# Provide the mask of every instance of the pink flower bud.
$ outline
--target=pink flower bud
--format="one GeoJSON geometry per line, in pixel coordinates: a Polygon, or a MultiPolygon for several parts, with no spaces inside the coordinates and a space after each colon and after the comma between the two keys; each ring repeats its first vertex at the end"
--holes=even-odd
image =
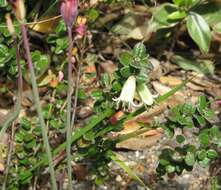
{"type": "Polygon", "coordinates": [[[75,21],[78,13],[78,0],[63,0],[61,4],[60,11],[67,26],[71,27],[75,21]]]}
{"type": "Polygon", "coordinates": [[[86,25],[85,24],[81,24],[76,28],[76,32],[80,35],[78,36],[83,37],[85,35],[86,29],[86,25]]]}

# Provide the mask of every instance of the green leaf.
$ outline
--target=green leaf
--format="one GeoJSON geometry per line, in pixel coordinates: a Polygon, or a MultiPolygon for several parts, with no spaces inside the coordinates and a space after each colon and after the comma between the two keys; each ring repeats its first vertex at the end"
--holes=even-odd
{"type": "Polygon", "coordinates": [[[207,101],[205,96],[199,96],[199,108],[201,109],[205,109],[207,106],[207,101]]]}
{"type": "Polygon", "coordinates": [[[99,17],[99,11],[93,8],[91,8],[88,12],[88,14],[89,20],[94,21],[99,17]]]}
{"type": "Polygon", "coordinates": [[[176,169],[175,166],[171,165],[168,165],[167,167],[166,165],[166,169],[167,173],[171,173],[175,172],[176,169]]]}
{"type": "Polygon", "coordinates": [[[181,106],[182,109],[181,110],[182,114],[184,114],[188,116],[191,116],[195,113],[196,109],[192,104],[186,103],[181,106]]]}
{"type": "Polygon", "coordinates": [[[31,126],[31,122],[27,119],[24,117],[21,119],[21,124],[22,128],[26,130],[30,130],[31,126]]]}
{"type": "Polygon", "coordinates": [[[121,91],[122,87],[122,86],[118,81],[114,81],[112,85],[113,90],[116,91],[121,91]]]}
{"type": "Polygon", "coordinates": [[[147,56],[146,49],[145,45],[141,42],[139,43],[138,43],[134,46],[133,51],[133,57],[138,58],[142,58],[147,56]]]}
{"type": "Polygon", "coordinates": [[[216,2],[219,2],[217,1],[207,1],[209,2],[202,3],[199,5],[194,7],[193,11],[197,13],[203,17],[210,26],[214,26],[216,24],[220,22],[221,14],[221,4],[216,2]]]}
{"type": "Polygon", "coordinates": [[[177,135],[176,137],[176,141],[181,144],[185,141],[185,137],[182,135],[177,135]]]}
{"type": "Polygon", "coordinates": [[[20,181],[21,179],[21,184],[30,184],[32,178],[32,174],[26,171],[21,171],[21,173],[19,175],[20,181]]]}
{"type": "Polygon", "coordinates": [[[32,53],[32,59],[35,69],[36,74],[38,78],[42,76],[47,70],[49,68],[50,60],[49,56],[45,54],[43,54],[39,51],[38,50],[33,52],[32,53]]]}
{"type": "Polygon", "coordinates": [[[207,53],[209,50],[212,37],[211,33],[210,28],[202,16],[198,15],[197,13],[191,12],[190,12],[188,17],[187,18],[187,26],[188,32],[191,37],[194,41],[199,47],[202,52],[207,53]]]}
{"type": "Polygon", "coordinates": [[[57,54],[61,54],[67,49],[68,45],[68,41],[66,37],[62,38],[58,38],[56,41],[56,45],[55,52],[57,54]]]}
{"type": "Polygon", "coordinates": [[[25,133],[24,140],[25,143],[27,143],[33,140],[34,138],[33,134],[31,133],[25,133]]]}
{"type": "Polygon", "coordinates": [[[206,146],[209,145],[210,140],[209,142],[209,136],[207,132],[201,132],[198,137],[199,139],[201,144],[206,146]]]}
{"type": "Polygon", "coordinates": [[[30,149],[34,149],[32,148],[36,147],[37,143],[35,139],[33,139],[33,140],[29,142],[24,145],[26,147],[24,148],[30,149]]]}
{"type": "Polygon", "coordinates": [[[106,88],[111,88],[111,85],[110,87],[111,84],[110,85],[111,82],[111,78],[108,73],[104,73],[101,75],[101,79],[106,88]]]}
{"type": "Polygon", "coordinates": [[[124,67],[120,69],[120,71],[121,75],[125,78],[127,78],[131,75],[130,68],[129,66],[124,66],[124,67]]]}
{"type": "Polygon", "coordinates": [[[191,116],[187,116],[185,117],[181,117],[179,121],[178,122],[185,127],[191,128],[195,127],[194,126],[193,120],[191,116]]]}
{"type": "Polygon", "coordinates": [[[99,89],[96,89],[98,90],[94,90],[91,94],[91,97],[96,100],[99,100],[103,98],[103,91],[99,89]]]}
{"type": "Polygon", "coordinates": [[[169,15],[168,14],[168,19],[177,20],[185,18],[187,15],[188,14],[184,11],[183,11],[177,10],[179,11],[176,11],[172,13],[169,15]]]}
{"type": "Polygon", "coordinates": [[[221,140],[221,134],[220,130],[218,126],[212,126],[214,127],[210,128],[210,134],[213,140],[218,141],[220,138],[221,140]]]}
{"type": "Polygon", "coordinates": [[[85,89],[79,89],[78,94],[79,101],[80,100],[86,100],[87,98],[87,96],[84,90],[85,89]]]}
{"type": "MultiPolygon", "coordinates": [[[[183,69],[189,71],[187,70],[193,71],[204,74],[204,75],[213,74],[214,72],[214,66],[212,61],[210,60],[202,60],[190,59],[185,56],[176,55],[171,58],[172,62],[176,64],[182,68],[183,69]]],[[[188,57],[190,57],[189,55],[188,57]]]]}
{"type": "Polygon", "coordinates": [[[173,4],[174,3],[179,6],[180,4],[181,6],[184,2],[185,1],[187,0],[173,0],[173,4]]]}
{"type": "Polygon", "coordinates": [[[178,11],[178,7],[172,4],[169,3],[165,3],[161,5],[155,9],[154,10],[153,14],[154,18],[153,21],[156,25],[156,29],[172,27],[176,25],[178,22],[177,20],[173,20],[168,18],[168,16],[177,11],[178,11]]]}
{"type": "Polygon", "coordinates": [[[126,65],[125,66],[130,64],[132,60],[132,55],[128,52],[124,52],[120,54],[119,59],[119,60],[122,65],[126,65]]]}
{"type": "Polygon", "coordinates": [[[194,153],[190,152],[187,152],[187,155],[185,157],[185,163],[189,166],[193,166],[195,162],[195,157],[194,153]]]}
{"type": "Polygon", "coordinates": [[[163,158],[159,160],[159,162],[162,166],[166,166],[170,164],[170,161],[166,160],[168,159],[163,159],[163,158]]]}
{"type": "Polygon", "coordinates": [[[5,66],[6,63],[11,59],[13,55],[10,55],[10,52],[7,46],[2,44],[0,44],[0,68],[5,66]]]}
{"type": "Polygon", "coordinates": [[[218,157],[218,153],[214,150],[213,149],[209,149],[207,152],[207,157],[210,159],[214,159],[218,157]]]}
{"type": "Polygon", "coordinates": [[[198,155],[199,160],[204,160],[207,156],[207,151],[204,149],[201,150],[197,152],[197,157],[198,155]]]}
{"type": "Polygon", "coordinates": [[[199,162],[199,164],[203,166],[204,167],[208,167],[210,163],[211,160],[210,159],[206,157],[206,158],[199,162]]]}
{"type": "Polygon", "coordinates": [[[0,7],[5,7],[7,5],[7,1],[5,0],[0,0],[0,7]]]}
{"type": "Polygon", "coordinates": [[[188,8],[189,7],[191,7],[198,3],[200,0],[173,0],[174,3],[179,6],[184,6],[188,8]]]}
{"type": "Polygon", "coordinates": [[[206,121],[205,118],[197,114],[195,115],[194,116],[199,124],[201,126],[205,126],[206,125],[206,121]]]}

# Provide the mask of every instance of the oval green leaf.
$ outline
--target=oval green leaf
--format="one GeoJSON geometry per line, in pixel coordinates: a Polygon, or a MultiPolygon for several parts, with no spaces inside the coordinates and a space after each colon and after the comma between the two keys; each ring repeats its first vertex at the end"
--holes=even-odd
{"type": "Polygon", "coordinates": [[[199,47],[202,52],[207,53],[209,50],[210,45],[212,36],[211,33],[209,25],[206,22],[201,16],[196,13],[190,12],[189,16],[187,18],[187,29],[189,34],[194,41],[199,47]]]}

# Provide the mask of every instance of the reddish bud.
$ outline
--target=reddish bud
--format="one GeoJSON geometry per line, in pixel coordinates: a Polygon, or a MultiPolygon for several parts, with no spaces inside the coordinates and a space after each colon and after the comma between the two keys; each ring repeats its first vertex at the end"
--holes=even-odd
{"type": "Polygon", "coordinates": [[[77,19],[77,24],[76,31],[79,37],[80,38],[81,38],[85,35],[86,31],[86,21],[87,21],[85,17],[80,17],[80,15],[77,19]]]}
{"type": "Polygon", "coordinates": [[[86,25],[82,24],[81,24],[76,28],[76,32],[80,35],[78,36],[83,37],[85,35],[86,29],[86,25]]]}
{"type": "Polygon", "coordinates": [[[78,0],[63,0],[61,4],[60,11],[67,26],[71,27],[75,21],[78,13],[78,0]]]}

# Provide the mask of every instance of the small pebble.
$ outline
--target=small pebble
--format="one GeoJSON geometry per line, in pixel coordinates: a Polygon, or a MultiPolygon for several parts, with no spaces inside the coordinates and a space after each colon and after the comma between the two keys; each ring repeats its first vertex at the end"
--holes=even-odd
{"type": "Polygon", "coordinates": [[[117,183],[118,182],[121,182],[122,180],[122,178],[119,174],[116,178],[117,183]]]}

